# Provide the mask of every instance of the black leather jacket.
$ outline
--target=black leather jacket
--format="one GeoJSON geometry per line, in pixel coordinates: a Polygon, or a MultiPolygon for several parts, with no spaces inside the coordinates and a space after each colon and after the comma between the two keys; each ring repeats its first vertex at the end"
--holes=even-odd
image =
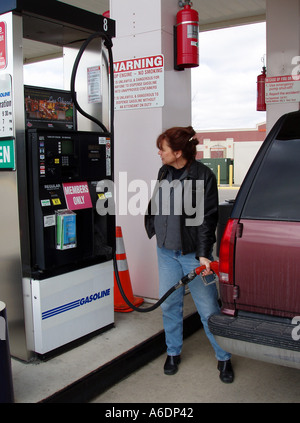
{"type": "MultiPolygon", "coordinates": [[[[185,225],[185,218],[189,219],[192,217],[186,215],[183,208],[180,218],[182,253],[186,254],[194,252],[196,257],[205,257],[210,258],[213,246],[216,240],[215,234],[218,217],[218,192],[216,178],[213,172],[205,165],[195,160],[191,164],[188,170],[188,173],[185,179],[194,181],[199,180],[204,180],[204,218],[202,224],[198,226],[189,226],[185,225]]],[[[155,215],[151,215],[151,200],[150,200],[145,218],[145,227],[149,238],[151,238],[155,235],[154,222],[155,215]]],[[[168,166],[165,165],[160,168],[158,175],[158,181],[161,181],[167,177],[168,170],[168,166]]],[[[195,195],[193,190],[193,192],[193,198],[195,195]]],[[[192,201],[194,205],[194,197],[192,201]]]]}

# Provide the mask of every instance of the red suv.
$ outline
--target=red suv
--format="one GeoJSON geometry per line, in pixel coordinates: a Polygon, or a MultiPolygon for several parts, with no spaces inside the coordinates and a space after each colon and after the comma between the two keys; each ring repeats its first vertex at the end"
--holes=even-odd
{"type": "Polygon", "coordinates": [[[281,117],[267,137],[253,162],[244,180],[234,204],[220,243],[219,259],[221,314],[212,316],[209,321],[209,327],[219,343],[224,349],[235,354],[292,367],[300,368],[300,111],[287,114],[281,117]]]}

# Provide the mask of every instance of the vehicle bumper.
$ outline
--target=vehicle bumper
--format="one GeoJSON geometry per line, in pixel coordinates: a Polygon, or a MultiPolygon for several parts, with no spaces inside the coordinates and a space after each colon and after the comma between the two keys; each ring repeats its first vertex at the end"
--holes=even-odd
{"type": "Polygon", "coordinates": [[[220,314],[211,316],[208,323],[210,331],[213,333],[219,345],[225,350],[233,354],[281,365],[300,369],[300,340],[293,339],[293,330],[295,330],[295,326],[288,322],[272,321],[265,320],[267,318],[241,316],[233,317],[220,314]]]}

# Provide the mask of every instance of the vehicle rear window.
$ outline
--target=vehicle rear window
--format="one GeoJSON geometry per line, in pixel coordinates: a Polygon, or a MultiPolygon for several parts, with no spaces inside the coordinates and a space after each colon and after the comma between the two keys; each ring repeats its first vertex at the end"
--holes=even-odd
{"type": "Polygon", "coordinates": [[[287,120],[279,132],[276,139],[273,141],[262,162],[252,185],[242,213],[242,218],[276,220],[300,221],[300,131],[299,114],[297,119],[287,120]]]}

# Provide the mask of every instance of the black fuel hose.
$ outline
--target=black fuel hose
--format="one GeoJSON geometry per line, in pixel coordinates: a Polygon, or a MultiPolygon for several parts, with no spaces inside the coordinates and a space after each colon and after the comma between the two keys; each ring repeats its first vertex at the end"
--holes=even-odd
{"type": "Polygon", "coordinates": [[[119,290],[124,300],[129,307],[138,312],[144,312],[142,313],[150,312],[154,310],[159,307],[172,292],[174,292],[175,288],[174,286],[162,297],[152,306],[145,308],[136,307],[135,305],[130,302],[128,298],[127,298],[122,286],[119,276],[117,265],[117,261],[115,257],[114,256],[113,262],[114,266],[114,270],[117,283],[119,290]]]}
{"type": "Polygon", "coordinates": [[[154,310],[160,306],[174,291],[182,287],[194,279],[198,274],[196,271],[196,269],[191,271],[190,273],[186,275],[177,283],[168,290],[154,305],[146,308],[137,307],[129,301],[123,289],[119,276],[116,257],[114,255],[113,262],[115,275],[118,287],[121,294],[124,300],[130,308],[138,312],[150,312],[154,310]]]}
{"type": "MultiPolygon", "coordinates": [[[[93,116],[84,111],[78,103],[75,88],[75,84],[76,76],[79,64],[82,56],[84,52],[92,40],[99,38],[104,38],[105,41],[104,44],[107,48],[109,56],[110,68],[110,88],[112,100],[113,100],[114,96],[114,88],[113,67],[112,42],[110,38],[106,34],[101,32],[98,32],[91,35],[85,40],[80,49],[75,60],[72,71],[71,78],[71,93],[74,104],[76,108],[83,116],[97,124],[105,132],[109,132],[108,130],[102,122],[93,116]]],[[[114,111],[114,102],[115,101],[111,101],[111,133],[113,133],[114,111]]]]}

